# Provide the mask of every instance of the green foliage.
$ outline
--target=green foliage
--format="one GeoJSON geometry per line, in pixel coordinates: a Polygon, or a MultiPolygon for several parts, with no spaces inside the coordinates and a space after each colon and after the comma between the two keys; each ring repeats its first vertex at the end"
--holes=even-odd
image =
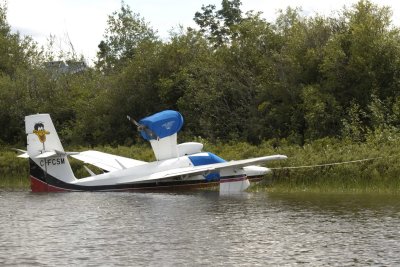
{"type": "Polygon", "coordinates": [[[242,11],[240,10],[241,2],[240,0],[222,0],[222,6],[220,10],[216,10],[216,6],[212,5],[202,6],[202,12],[196,12],[195,14],[194,21],[199,25],[201,29],[200,31],[205,34],[209,41],[216,47],[229,43],[232,38],[236,38],[238,36],[238,32],[236,28],[242,20],[242,11]]]}
{"type": "Polygon", "coordinates": [[[153,31],[139,14],[133,13],[129,6],[122,2],[120,12],[113,12],[108,18],[107,24],[108,26],[104,35],[104,40],[100,41],[99,47],[97,67],[103,71],[108,72],[116,68],[116,70],[120,70],[120,66],[124,64],[128,60],[135,56],[138,46],[143,42],[152,42],[156,40],[155,32],[153,31]]]}
{"type": "MultiPolygon", "coordinates": [[[[331,138],[318,139],[303,146],[290,144],[285,139],[265,141],[256,146],[245,142],[213,143],[203,139],[196,139],[205,145],[204,150],[212,152],[227,160],[233,160],[275,154],[284,154],[288,156],[288,160],[271,162],[266,165],[273,169],[273,173],[267,176],[259,185],[253,186],[253,190],[265,190],[279,192],[307,191],[316,192],[357,192],[400,193],[400,149],[397,145],[400,141],[400,133],[389,130],[383,130],[368,134],[365,143],[356,143],[349,139],[342,140],[331,138]],[[340,163],[364,159],[368,160],[342,164],[340,163]],[[339,163],[335,165],[328,165],[332,163],[339,163]]],[[[27,160],[15,158],[15,152],[0,149],[0,188],[24,189],[29,187],[28,170],[27,160]]],[[[146,161],[154,161],[154,156],[149,144],[131,146],[99,146],[92,149],[146,161]]],[[[80,161],[71,159],[71,165],[77,178],[81,178],[89,175],[80,161]]],[[[81,151],[88,149],[84,147],[69,147],[68,151],[81,151]]],[[[99,169],[90,166],[90,169],[96,173],[102,173],[99,169]]]]}
{"type": "Polygon", "coordinates": [[[324,137],[325,136],[334,136],[338,134],[336,131],[337,127],[337,119],[340,115],[340,110],[336,101],[332,96],[323,92],[317,87],[308,86],[303,89],[302,95],[304,112],[304,117],[306,125],[306,130],[304,134],[306,139],[312,140],[324,137]]]}
{"type": "Polygon", "coordinates": [[[302,147],[286,146],[278,148],[278,152],[289,155],[289,159],[283,162],[279,162],[279,166],[274,170],[272,175],[259,185],[255,190],[265,190],[283,192],[301,191],[316,192],[365,192],[388,193],[398,193],[400,188],[400,182],[399,178],[400,173],[399,164],[399,148],[395,145],[400,141],[393,138],[393,133],[371,133],[365,143],[355,143],[349,140],[323,139],[315,141],[302,147]],[[357,161],[357,162],[323,166],[324,164],[348,162],[350,161],[357,161]],[[303,168],[286,169],[285,167],[294,167],[296,166],[311,166],[303,168]],[[371,159],[358,162],[359,159],[371,159]]]}
{"type": "Polygon", "coordinates": [[[17,190],[29,188],[30,183],[29,180],[29,168],[27,160],[17,159],[15,152],[10,150],[6,150],[0,149],[0,188],[4,188],[17,190]]]}
{"type": "Polygon", "coordinates": [[[381,98],[386,98],[393,95],[394,92],[398,92],[397,86],[398,76],[398,64],[399,48],[397,44],[399,36],[398,29],[394,28],[390,25],[390,10],[385,7],[379,7],[368,1],[360,1],[352,9],[344,11],[342,17],[338,23],[337,32],[329,42],[326,47],[326,55],[323,63],[321,66],[322,73],[326,78],[323,84],[330,94],[332,94],[343,107],[347,108],[354,99],[360,106],[363,110],[369,104],[371,95],[375,93],[381,98]]]}
{"type": "Polygon", "coordinates": [[[356,103],[354,101],[348,110],[348,113],[346,117],[342,120],[343,125],[342,130],[342,135],[345,137],[357,142],[364,141],[365,134],[367,130],[365,125],[363,122],[367,116],[365,112],[361,110],[360,106],[356,103]]]}
{"type": "MultiPolygon", "coordinates": [[[[126,115],[139,119],[165,109],[178,109],[185,117],[185,125],[180,136],[181,141],[206,140],[206,148],[229,160],[278,153],[287,154],[290,159],[282,163],[272,163],[271,167],[310,165],[382,156],[376,160],[361,163],[295,170],[286,169],[276,170],[272,177],[272,190],[325,190],[333,187],[344,191],[359,190],[395,191],[399,189],[398,150],[400,123],[400,29],[391,24],[391,9],[362,0],[352,6],[339,11],[339,15],[334,17],[305,17],[299,9],[288,8],[280,13],[275,22],[268,22],[257,12],[242,13],[240,0],[222,0],[220,9],[213,5],[203,6],[194,18],[201,30],[183,28],[171,34],[169,41],[161,41],[143,19],[122,2],[121,9],[110,14],[103,39],[100,44],[96,66],[80,73],[67,73],[55,76],[44,63],[55,58],[51,51],[40,49],[32,39],[12,32],[7,20],[7,9],[5,5],[0,6],[0,123],[0,145],[7,146],[11,144],[22,148],[25,144],[24,116],[36,113],[50,113],[65,144],[77,147],[93,147],[106,152],[147,160],[153,160],[153,154],[126,119],[126,115]]],[[[13,177],[25,177],[27,170],[10,152],[0,152],[0,161],[3,184],[19,184],[20,180],[13,177]]],[[[76,162],[71,162],[79,178],[87,175],[85,170],[76,162]]],[[[78,60],[73,51],[60,51],[64,60],[78,60]]]]}
{"type": "MultiPolygon", "coordinates": [[[[0,144],[25,144],[23,116],[34,113],[50,113],[65,144],[93,146],[110,144],[114,146],[140,144],[141,139],[126,119],[126,114],[137,119],[165,109],[178,109],[186,120],[180,139],[189,141],[193,136],[205,138],[215,143],[230,141],[262,144],[267,140],[285,139],[289,143],[302,145],[325,137],[332,137],[364,142],[370,134],[388,131],[396,133],[400,126],[400,70],[399,29],[391,24],[390,8],[378,6],[369,1],[362,0],[350,7],[339,11],[339,15],[333,18],[317,16],[309,17],[303,16],[300,9],[288,8],[280,13],[275,22],[267,22],[259,12],[242,13],[240,1],[221,0],[221,7],[211,5],[203,6],[194,19],[201,29],[181,29],[171,34],[169,40],[161,41],[140,15],[133,12],[123,1],[120,9],[111,13],[99,50],[96,66],[80,73],[68,73],[55,77],[44,63],[54,58],[49,51],[40,48],[30,39],[11,32],[7,21],[5,5],[0,7],[0,104],[3,108],[0,120],[3,129],[0,133],[0,144]]],[[[76,60],[76,54],[65,51],[63,58],[76,60]]]]}

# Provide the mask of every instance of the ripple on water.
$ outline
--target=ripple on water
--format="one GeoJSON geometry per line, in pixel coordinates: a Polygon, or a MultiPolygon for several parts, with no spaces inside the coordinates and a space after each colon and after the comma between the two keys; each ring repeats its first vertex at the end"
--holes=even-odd
{"type": "Polygon", "coordinates": [[[182,194],[146,193],[91,193],[35,194],[24,192],[1,192],[0,226],[1,230],[0,265],[59,266],[81,265],[92,266],[165,266],[188,265],[192,266],[227,265],[257,266],[274,265],[361,265],[400,265],[400,212],[399,197],[387,196],[300,194],[248,194],[240,196],[220,196],[215,192],[202,192],[182,194]]]}

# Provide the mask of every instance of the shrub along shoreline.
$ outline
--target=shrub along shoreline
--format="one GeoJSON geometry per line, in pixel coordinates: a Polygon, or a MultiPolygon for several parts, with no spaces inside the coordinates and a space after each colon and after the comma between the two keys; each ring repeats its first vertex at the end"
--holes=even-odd
{"type": "MultiPolygon", "coordinates": [[[[275,140],[265,141],[256,146],[243,142],[219,143],[210,143],[204,140],[197,140],[205,144],[204,151],[212,152],[227,160],[241,159],[266,155],[279,154],[284,154],[288,156],[288,160],[270,162],[265,166],[273,168],[273,173],[266,176],[263,181],[252,186],[249,191],[286,192],[306,192],[375,193],[400,193],[400,146],[398,146],[400,139],[399,135],[386,133],[381,135],[375,134],[362,143],[349,140],[341,140],[330,138],[321,139],[302,146],[290,144],[284,140],[275,140]],[[290,169],[285,167],[308,166],[351,161],[371,158],[370,160],[346,164],[290,169]]],[[[29,190],[28,167],[28,160],[16,158],[16,153],[3,147],[0,151],[0,188],[6,190],[29,190]]],[[[122,146],[113,147],[107,146],[100,146],[93,149],[146,161],[154,160],[151,148],[147,143],[130,147],[122,146]]],[[[71,159],[71,164],[76,177],[84,177],[88,175],[79,161],[71,159]]],[[[84,147],[67,148],[68,151],[81,151],[89,149],[84,147]]]]}

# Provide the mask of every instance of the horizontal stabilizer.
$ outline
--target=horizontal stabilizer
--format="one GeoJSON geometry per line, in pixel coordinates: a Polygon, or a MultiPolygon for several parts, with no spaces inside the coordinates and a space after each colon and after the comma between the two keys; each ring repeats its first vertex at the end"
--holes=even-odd
{"type": "Polygon", "coordinates": [[[62,156],[66,156],[64,155],[69,156],[80,154],[78,153],[80,152],[65,152],[57,150],[53,150],[55,151],[57,155],[62,156]]]}
{"type": "Polygon", "coordinates": [[[12,148],[12,150],[17,151],[19,153],[21,153],[16,157],[23,158],[29,158],[29,155],[28,155],[26,150],[19,149],[15,148],[12,148]]]}
{"type": "Polygon", "coordinates": [[[45,152],[40,154],[36,156],[35,157],[35,158],[39,159],[52,157],[57,155],[58,154],[54,151],[47,151],[45,152]]]}
{"type": "Polygon", "coordinates": [[[50,151],[42,151],[42,153],[36,156],[35,157],[35,158],[40,159],[44,158],[48,158],[56,156],[69,156],[79,154],[78,152],[67,152],[56,150],[52,150],[50,151]]]}

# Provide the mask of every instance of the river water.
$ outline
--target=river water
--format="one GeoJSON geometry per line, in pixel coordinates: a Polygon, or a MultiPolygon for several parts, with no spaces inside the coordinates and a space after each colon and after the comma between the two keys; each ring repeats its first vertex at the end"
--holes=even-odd
{"type": "Polygon", "coordinates": [[[325,265],[346,266],[363,266],[367,265],[400,266],[400,197],[383,195],[297,194],[254,193],[232,196],[221,196],[216,192],[203,191],[191,193],[57,193],[41,194],[26,192],[0,192],[0,266],[237,266],[321,266],[325,265]]]}

